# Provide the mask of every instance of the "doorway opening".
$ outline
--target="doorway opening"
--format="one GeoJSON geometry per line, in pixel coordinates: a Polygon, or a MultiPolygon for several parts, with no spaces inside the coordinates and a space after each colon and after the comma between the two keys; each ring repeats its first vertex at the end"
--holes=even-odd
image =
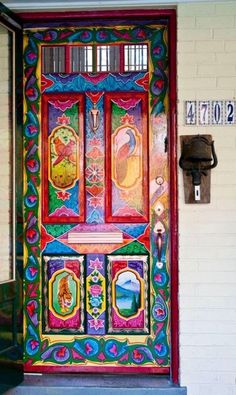
{"type": "Polygon", "coordinates": [[[75,14],[70,20],[58,14],[44,22],[41,13],[39,21],[25,21],[24,48],[25,74],[25,118],[24,129],[25,165],[24,191],[25,213],[25,244],[24,248],[25,286],[25,372],[110,372],[171,374],[174,382],[178,382],[177,227],[175,107],[176,103],[175,74],[175,15],[174,11],[142,12],[127,11],[121,15],[117,13],[111,18],[108,13],[84,14],[79,20],[75,14]]]}

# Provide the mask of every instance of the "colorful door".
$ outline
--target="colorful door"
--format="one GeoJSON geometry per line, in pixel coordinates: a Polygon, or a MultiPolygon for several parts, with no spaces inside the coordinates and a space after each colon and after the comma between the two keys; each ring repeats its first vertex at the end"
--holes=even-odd
{"type": "Polygon", "coordinates": [[[25,238],[25,366],[28,371],[60,370],[69,371],[135,371],[168,373],[170,361],[170,298],[168,236],[169,232],[168,163],[166,144],[168,129],[168,27],[164,20],[160,25],[85,26],[78,28],[29,30],[25,35],[25,238]]]}

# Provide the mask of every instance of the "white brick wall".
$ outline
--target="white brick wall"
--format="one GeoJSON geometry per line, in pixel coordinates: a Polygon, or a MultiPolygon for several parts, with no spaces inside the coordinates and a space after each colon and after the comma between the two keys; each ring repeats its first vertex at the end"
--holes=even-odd
{"type": "Polygon", "coordinates": [[[179,172],[179,210],[180,254],[179,269],[180,291],[180,368],[181,384],[187,386],[189,395],[236,395],[236,126],[220,126],[196,127],[184,125],[183,101],[190,99],[227,99],[236,100],[236,1],[227,2],[213,2],[209,3],[178,4],[177,60],[178,64],[178,135],[205,133],[212,134],[214,140],[219,162],[218,167],[212,171],[211,203],[206,205],[186,205],[184,202],[182,172],[179,172]]]}
{"type": "Polygon", "coordinates": [[[1,27],[0,32],[0,68],[1,72],[0,87],[0,233],[1,255],[0,262],[1,266],[0,275],[0,281],[8,280],[10,275],[9,258],[10,245],[9,243],[10,237],[9,233],[10,207],[10,177],[9,179],[10,171],[10,157],[9,153],[10,149],[9,128],[9,121],[8,117],[9,105],[9,78],[7,54],[8,54],[8,37],[5,32],[5,28],[1,27]]]}

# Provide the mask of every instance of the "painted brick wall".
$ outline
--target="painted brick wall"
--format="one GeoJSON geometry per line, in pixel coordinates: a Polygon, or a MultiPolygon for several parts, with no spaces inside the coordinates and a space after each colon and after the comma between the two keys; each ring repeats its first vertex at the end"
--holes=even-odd
{"type": "Polygon", "coordinates": [[[1,72],[0,81],[0,234],[1,254],[0,263],[1,267],[0,276],[0,281],[7,280],[9,279],[9,240],[10,234],[9,234],[10,206],[10,183],[9,174],[10,176],[9,155],[10,145],[8,133],[9,133],[9,121],[8,117],[9,99],[8,95],[9,93],[9,80],[8,63],[7,59],[8,55],[8,36],[5,32],[5,28],[0,28],[0,68],[1,72]]]}
{"type": "Polygon", "coordinates": [[[180,273],[180,358],[181,384],[188,386],[188,395],[236,395],[236,126],[184,126],[184,100],[228,99],[236,101],[236,1],[226,2],[195,3],[178,5],[178,100],[178,135],[205,133],[212,134],[214,140],[219,162],[218,167],[212,171],[211,203],[203,205],[184,205],[182,171],[179,172],[179,193],[180,273]]]}

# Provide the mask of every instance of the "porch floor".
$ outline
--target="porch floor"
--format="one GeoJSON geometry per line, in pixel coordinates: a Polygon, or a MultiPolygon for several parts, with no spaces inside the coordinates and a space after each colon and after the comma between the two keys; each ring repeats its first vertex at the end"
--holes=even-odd
{"type": "Polygon", "coordinates": [[[185,387],[174,386],[167,378],[158,378],[155,376],[148,376],[141,375],[137,376],[123,375],[85,375],[86,374],[74,375],[69,374],[67,375],[25,374],[23,382],[16,387],[12,388],[8,386],[0,386],[0,394],[31,395],[31,394],[48,395],[70,395],[74,394],[89,395],[169,395],[187,395],[187,391],[185,387]]]}

